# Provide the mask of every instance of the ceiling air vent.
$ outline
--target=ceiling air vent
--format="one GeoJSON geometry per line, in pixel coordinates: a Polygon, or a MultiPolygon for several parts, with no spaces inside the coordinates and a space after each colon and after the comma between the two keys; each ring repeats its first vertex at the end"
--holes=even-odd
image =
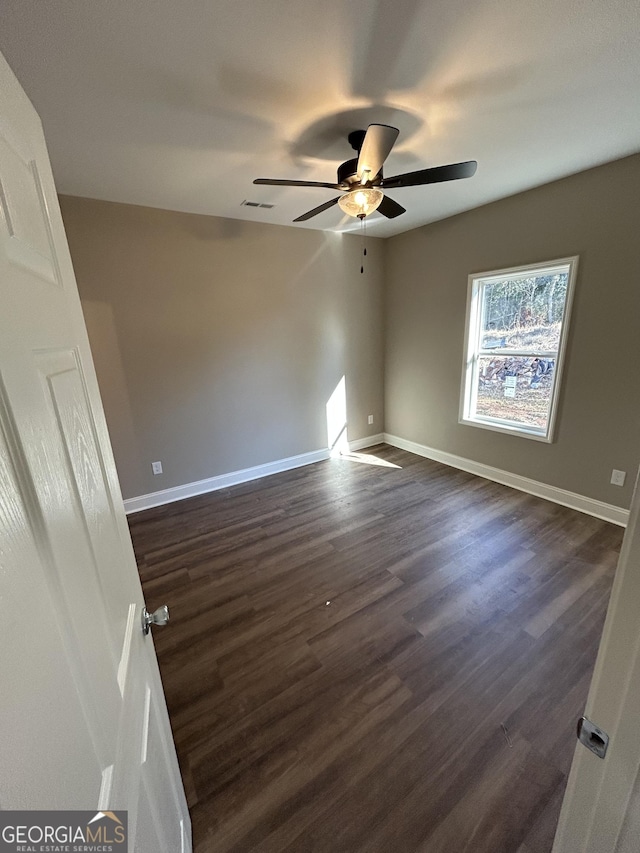
{"type": "Polygon", "coordinates": [[[276,205],[268,203],[262,203],[246,200],[241,203],[241,206],[246,206],[254,208],[272,209],[276,205]]]}

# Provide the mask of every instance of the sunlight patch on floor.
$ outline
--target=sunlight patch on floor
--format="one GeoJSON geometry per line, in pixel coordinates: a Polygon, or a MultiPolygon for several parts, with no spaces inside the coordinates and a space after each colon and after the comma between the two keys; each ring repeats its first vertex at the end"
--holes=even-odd
{"type": "Polygon", "coordinates": [[[403,467],[371,454],[346,451],[344,451],[339,454],[339,458],[344,460],[382,467],[386,467],[398,469],[403,467]]]}

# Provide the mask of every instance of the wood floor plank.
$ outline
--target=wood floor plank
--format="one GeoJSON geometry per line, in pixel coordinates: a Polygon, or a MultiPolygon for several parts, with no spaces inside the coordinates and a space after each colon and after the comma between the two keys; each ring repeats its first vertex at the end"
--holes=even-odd
{"type": "Polygon", "coordinates": [[[472,853],[477,850],[512,851],[523,840],[553,794],[561,777],[525,742],[516,738],[510,746],[498,742],[500,736],[496,733],[486,742],[485,761],[476,762],[481,768],[479,775],[466,774],[458,778],[446,794],[455,804],[447,815],[425,839],[418,849],[430,853],[448,853],[453,850],[472,853]]]}
{"type": "Polygon", "coordinates": [[[549,853],[575,743],[575,720],[583,711],[623,532],[607,523],[385,445],[367,450],[133,515],[130,526],[148,607],[169,603],[173,621],[153,633],[192,818],[196,853],[311,852],[422,853],[549,853]]]}
{"type": "Polygon", "coordinates": [[[522,850],[517,853],[548,853],[552,847],[565,789],[565,780],[561,779],[553,795],[549,800],[527,834],[525,840],[525,844],[522,850]]]}

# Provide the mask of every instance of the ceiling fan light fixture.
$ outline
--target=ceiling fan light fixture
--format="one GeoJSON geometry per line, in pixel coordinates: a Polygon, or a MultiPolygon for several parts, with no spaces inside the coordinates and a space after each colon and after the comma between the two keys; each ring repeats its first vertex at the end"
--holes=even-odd
{"type": "Polygon", "coordinates": [[[358,154],[358,158],[351,158],[337,167],[337,183],[312,181],[262,178],[254,179],[254,184],[274,186],[301,187],[314,187],[338,190],[346,194],[319,205],[295,218],[293,222],[304,222],[338,205],[343,212],[364,222],[366,217],[377,209],[386,219],[392,219],[406,212],[405,208],[383,193],[380,188],[389,189],[420,186],[471,177],[475,173],[477,166],[476,160],[419,170],[412,172],[383,178],[383,166],[394,145],[399,133],[398,129],[387,125],[371,123],[366,130],[352,131],[348,136],[349,143],[358,154]]]}
{"type": "Polygon", "coordinates": [[[357,218],[364,218],[376,210],[382,202],[384,195],[380,189],[372,187],[370,188],[360,188],[351,191],[339,198],[338,202],[339,206],[344,213],[357,218]]]}

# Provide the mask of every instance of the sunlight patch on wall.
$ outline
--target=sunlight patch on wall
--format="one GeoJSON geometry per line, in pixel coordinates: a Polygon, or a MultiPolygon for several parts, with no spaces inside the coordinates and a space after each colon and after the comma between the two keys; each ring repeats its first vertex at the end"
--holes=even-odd
{"type": "Polygon", "coordinates": [[[346,380],[343,375],[330,397],[326,405],[328,447],[332,456],[338,456],[349,451],[347,432],[346,380]]]}

